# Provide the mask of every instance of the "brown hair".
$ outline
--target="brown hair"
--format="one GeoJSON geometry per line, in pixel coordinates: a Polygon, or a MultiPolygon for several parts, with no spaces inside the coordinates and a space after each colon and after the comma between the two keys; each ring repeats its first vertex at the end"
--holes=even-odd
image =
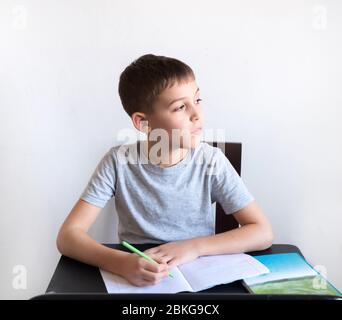
{"type": "Polygon", "coordinates": [[[153,114],[153,104],[160,93],[167,88],[172,87],[176,82],[180,83],[195,78],[193,70],[185,63],[177,59],[164,56],[158,56],[151,54],[147,54],[140,57],[127,66],[120,76],[118,88],[121,101],[124,109],[130,117],[135,112],[143,112],[149,114],[153,114]]]}

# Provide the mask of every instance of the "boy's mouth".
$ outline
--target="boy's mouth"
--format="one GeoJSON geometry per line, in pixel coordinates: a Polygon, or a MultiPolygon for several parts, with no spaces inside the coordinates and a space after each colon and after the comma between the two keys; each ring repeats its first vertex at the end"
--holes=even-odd
{"type": "Polygon", "coordinates": [[[202,127],[198,128],[191,132],[191,134],[197,135],[201,133],[202,131],[202,127]]]}

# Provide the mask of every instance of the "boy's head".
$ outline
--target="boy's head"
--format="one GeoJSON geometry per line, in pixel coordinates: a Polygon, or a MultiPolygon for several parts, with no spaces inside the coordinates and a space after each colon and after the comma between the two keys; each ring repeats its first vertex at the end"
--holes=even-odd
{"type": "Polygon", "coordinates": [[[163,56],[159,56],[148,54],[142,56],[127,66],[120,76],[119,87],[119,93],[123,107],[131,118],[136,129],[149,134],[154,130],[159,129],[165,130],[169,135],[171,142],[172,132],[180,137],[181,147],[187,148],[196,147],[201,131],[193,132],[197,129],[202,127],[202,114],[199,102],[199,89],[196,83],[193,70],[186,64],[176,59],[163,56]],[[186,134],[187,138],[183,139],[186,134]]]}

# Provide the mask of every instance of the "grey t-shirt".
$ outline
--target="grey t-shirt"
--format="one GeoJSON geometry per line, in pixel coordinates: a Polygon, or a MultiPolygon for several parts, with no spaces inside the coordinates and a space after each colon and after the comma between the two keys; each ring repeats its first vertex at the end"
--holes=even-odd
{"type": "Polygon", "coordinates": [[[85,201],[96,206],[103,208],[111,198],[115,196],[115,206],[118,216],[118,235],[120,241],[125,240],[132,243],[160,243],[188,239],[200,236],[206,236],[215,234],[215,216],[212,209],[212,203],[216,202],[220,203],[226,214],[231,214],[246,206],[254,199],[229,161],[221,150],[202,141],[195,149],[190,149],[185,158],[173,166],[167,167],[159,167],[148,161],[138,142],[131,144],[113,147],[103,156],[80,198],[85,201]]]}

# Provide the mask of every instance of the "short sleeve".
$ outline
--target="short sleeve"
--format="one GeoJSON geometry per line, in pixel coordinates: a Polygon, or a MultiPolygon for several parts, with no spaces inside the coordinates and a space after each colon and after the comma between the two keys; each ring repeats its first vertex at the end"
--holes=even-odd
{"type": "Polygon", "coordinates": [[[97,166],[80,198],[81,199],[89,203],[102,208],[105,207],[106,203],[115,195],[116,174],[115,155],[112,147],[105,155],[102,159],[97,166]]]}
{"type": "Polygon", "coordinates": [[[226,215],[227,214],[231,214],[243,208],[253,201],[254,197],[250,193],[240,177],[228,159],[218,147],[214,155],[211,169],[209,173],[211,181],[211,194],[212,202],[218,202],[222,207],[226,215]]]}

